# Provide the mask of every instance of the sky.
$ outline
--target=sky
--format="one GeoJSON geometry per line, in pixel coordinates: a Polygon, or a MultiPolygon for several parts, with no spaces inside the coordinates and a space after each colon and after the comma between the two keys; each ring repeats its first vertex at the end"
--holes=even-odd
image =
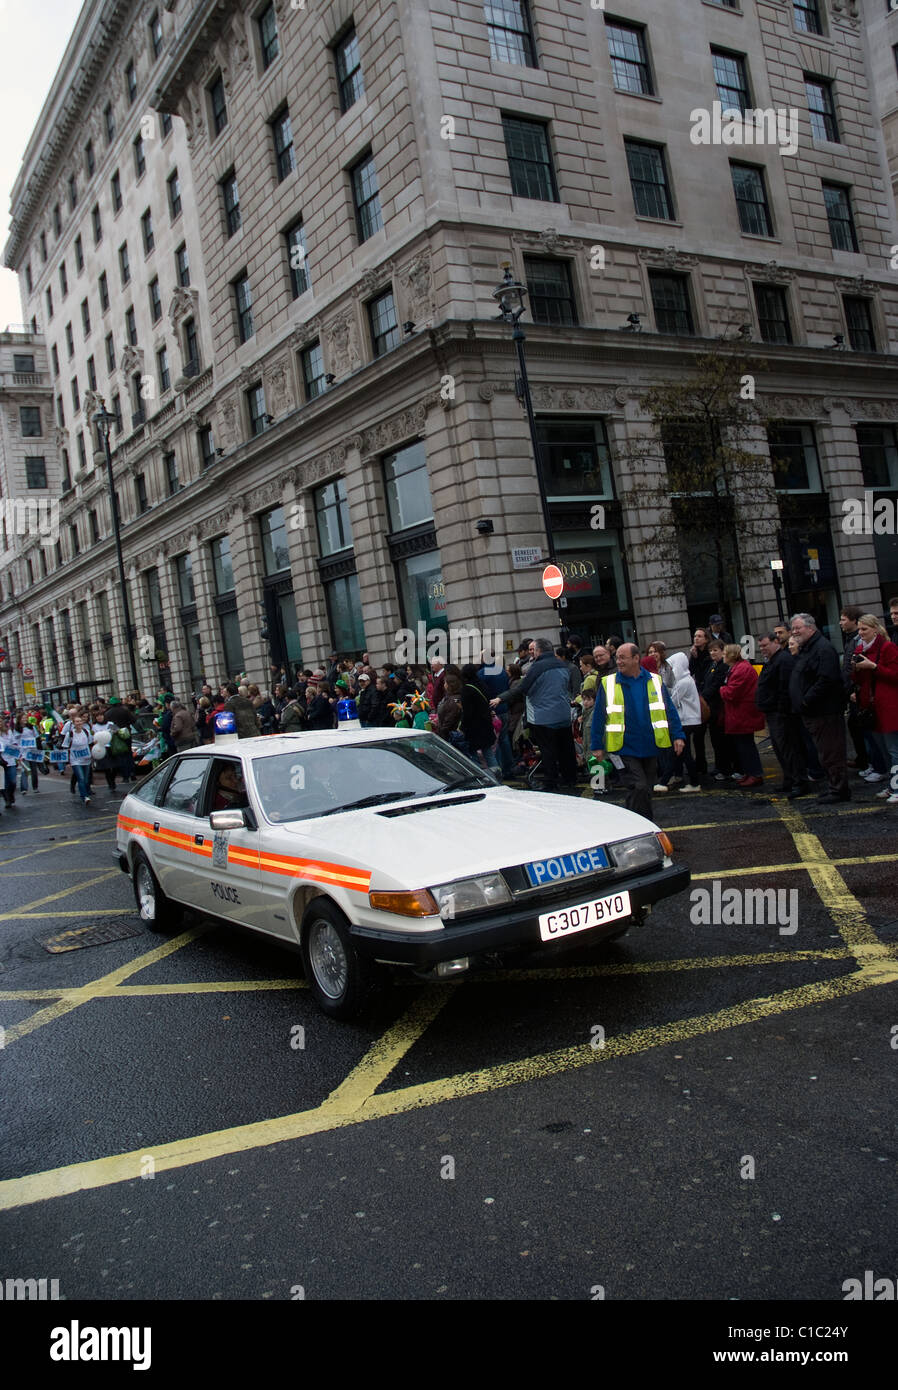
{"type": "MultiPolygon", "coordinates": [[[[0,250],[8,238],[10,194],[21,165],[21,159],[82,6],[82,0],[0,0],[0,144],[0,250]]],[[[23,319],[16,275],[4,268],[0,272],[0,330],[23,319]]]]}

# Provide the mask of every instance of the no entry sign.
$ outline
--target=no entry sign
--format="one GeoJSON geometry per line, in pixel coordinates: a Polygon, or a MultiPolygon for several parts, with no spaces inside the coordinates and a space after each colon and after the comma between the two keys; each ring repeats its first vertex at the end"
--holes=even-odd
{"type": "Polygon", "coordinates": [[[564,577],[560,569],[555,565],[547,565],[543,572],[542,579],[542,585],[547,596],[554,600],[561,596],[564,586],[564,577]]]}

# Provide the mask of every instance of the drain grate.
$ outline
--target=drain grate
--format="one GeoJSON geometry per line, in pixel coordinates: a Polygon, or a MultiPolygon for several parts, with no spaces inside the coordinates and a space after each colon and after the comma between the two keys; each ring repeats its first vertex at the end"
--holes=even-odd
{"type": "Polygon", "coordinates": [[[131,917],[112,920],[101,925],[68,929],[47,938],[34,938],[47,952],[56,954],[109,943],[142,934],[142,926],[131,917]]]}

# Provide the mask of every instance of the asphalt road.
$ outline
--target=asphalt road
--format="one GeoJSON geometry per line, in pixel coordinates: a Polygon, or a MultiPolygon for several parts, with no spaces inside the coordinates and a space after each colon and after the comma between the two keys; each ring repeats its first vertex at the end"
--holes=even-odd
{"type": "Polygon", "coordinates": [[[171,941],[140,930],[129,882],[111,859],[116,798],[102,788],[84,809],[54,774],[0,818],[0,1009],[4,1118],[0,1147],[0,1276],[56,1278],[64,1300],[779,1300],[843,1300],[842,1283],[867,1271],[897,1280],[895,1094],[898,1042],[897,807],[887,807],[860,783],[851,806],[825,808],[732,789],[656,799],[655,812],[698,887],[784,889],[779,922],[701,924],[688,892],[668,901],[619,943],[545,958],[536,969],[488,973],[443,986],[397,985],[381,994],[361,1023],[331,1023],[316,1011],[294,955],[198,915],[171,941]],[[40,941],[114,922],[139,929],[124,939],[50,955],[40,941]]]}

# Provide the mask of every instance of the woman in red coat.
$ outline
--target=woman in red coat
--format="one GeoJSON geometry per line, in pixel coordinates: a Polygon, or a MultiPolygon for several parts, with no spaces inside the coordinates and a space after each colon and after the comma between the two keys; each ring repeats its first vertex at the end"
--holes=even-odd
{"type": "Polygon", "coordinates": [[[889,787],[876,795],[892,803],[898,803],[898,646],[891,642],[882,623],[874,615],[864,614],[858,620],[859,643],[852,657],[851,676],[857,687],[856,704],[859,711],[873,709],[874,725],[866,730],[884,749],[891,774],[889,787]]]}
{"type": "Polygon", "coordinates": [[[731,643],[724,648],[724,659],[729,669],[725,683],[720,687],[720,695],[723,702],[725,731],[732,739],[739,768],[743,774],[737,785],[746,789],[763,785],[763,771],[754,735],[765,723],[764,714],[757,709],[755,698],[758,676],[754,666],[744,658],[739,644],[731,643]]]}

